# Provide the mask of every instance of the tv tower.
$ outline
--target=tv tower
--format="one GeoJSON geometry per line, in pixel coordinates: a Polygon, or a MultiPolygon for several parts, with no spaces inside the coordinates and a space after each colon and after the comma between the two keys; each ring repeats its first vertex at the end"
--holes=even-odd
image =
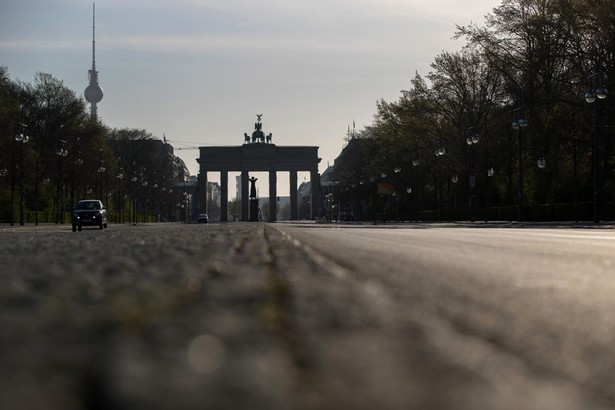
{"type": "Polygon", "coordinates": [[[102,100],[103,96],[103,92],[102,88],[98,85],[98,72],[95,65],[95,3],[93,3],[93,29],[92,52],[92,68],[88,71],[89,83],[84,92],[84,96],[86,100],[91,104],[91,119],[96,121],[97,117],[97,104],[102,100]]]}

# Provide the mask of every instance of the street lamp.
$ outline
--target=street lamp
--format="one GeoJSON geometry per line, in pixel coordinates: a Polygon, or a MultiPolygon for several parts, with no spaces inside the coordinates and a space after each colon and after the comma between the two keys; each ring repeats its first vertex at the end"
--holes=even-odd
{"type": "MultiPolygon", "coordinates": [[[[421,198],[421,190],[415,192],[414,197],[413,204],[414,210],[415,222],[418,222],[419,202],[421,198]]],[[[419,150],[418,139],[415,139],[414,157],[412,161],[412,166],[415,168],[421,165],[420,155],[419,154],[419,150]]],[[[419,169],[412,172],[412,185],[416,188],[419,184],[420,175],[419,175],[419,169]]],[[[424,185],[423,188],[423,199],[424,197],[424,185]]]]}
{"type": "Polygon", "coordinates": [[[185,214],[185,223],[188,224],[189,222],[189,208],[191,195],[187,192],[183,192],[183,201],[182,208],[184,208],[185,214]]]}
{"type": "MultiPolygon", "coordinates": [[[[476,195],[476,151],[472,149],[471,154],[471,173],[468,178],[469,196],[468,200],[471,207],[472,217],[471,216],[472,221],[475,221],[476,195]]],[[[468,137],[466,138],[466,142],[468,146],[477,145],[480,141],[479,136],[474,127],[468,127],[468,137]]]]}
{"type": "MultiPolygon", "coordinates": [[[[20,225],[24,225],[24,203],[25,199],[24,197],[25,193],[24,180],[25,176],[24,163],[24,146],[21,146],[20,151],[20,217],[20,225]]],[[[15,136],[15,140],[24,144],[29,143],[29,137],[26,133],[27,126],[24,122],[24,115],[23,104],[20,107],[20,132],[15,136]]],[[[12,223],[12,217],[11,219],[11,225],[12,223]]]]}
{"type": "Polygon", "coordinates": [[[537,164],[538,168],[543,169],[546,167],[546,161],[544,157],[541,157],[537,160],[537,164]]]}
{"type": "Polygon", "coordinates": [[[21,117],[22,115],[22,119],[20,122],[21,131],[15,136],[15,141],[25,143],[29,142],[29,137],[26,133],[26,131],[27,125],[23,123],[23,105],[22,108],[22,112],[21,117]]]}
{"type": "Polygon", "coordinates": [[[22,127],[24,127],[23,132],[16,135],[15,138],[16,141],[25,143],[29,142],[29,135],[28,137],[25,133],[25,127],[28,127],[24,124],[21,124],[22,127]]]}
{"type": "Polygon", "coordinates": [[[523,107],[519,106],[513,110],[515,113],[515,118],[512,123],[512,128],[517,131],[518,147],[518,164],[519,168],[518,193],[518,220],[519,222],[523,221],[523,173],[523,162],[522,158],[523,154],[523,149],[522,130],[527,127],[528,121],[525,117],[523,107]]]}
{"type": "MultiPolygon", "coordinates": [[[[608,92],[603,83],[602,67],[599,54],[597,47],[594,47],[593,54],[594,72],[587,78],[588,82],[588,90],[584,96],[586,102],[591,104],[595,103],[596,99],[603,100],[607,98],[608,92]]],[[[593,219],[594,223],[599,223],[598,210],[599,195],[598,180],[598,134],[599,130],[598,119],[598,105],[594,104],[594,126],[592,144],[592,164],[593,202],[593,219]]]]}
{"type": "MultiPolygon", "coordinates": [[[[402,168],[400,166],[396,166],[393,170],[395,175],[392,182],[393,184],[394,191],[392,195],[395,201],[395,210],[397,219],[401,221],[401,203],[400,198],[402,197],[401,193],[402,191],[400,186],[399,188],[399,183],[400,177],[397,175],[402,172],[402,168]]],[[[389,198],[389,204],[390,202],[390,196],[389,198]]],[[[390,205],[389,208],[390,210],[390,205]]]]}
{"type": "Polygon", "coordinates": [[[466,140],[467,145],[474,145],[479,143],[480,139],[478,133],[474,132],[473,133],[474,127],[470,127],[469,130],[469,135],[466,140]]]}
{"type": "MultiPolygon", "coordinates": [[[[472,150],[471,156],[472,166],[472,172],[468,179],[468,185],[470,189],[468,198],[470,205],[472,209],[472,221],[476,220],[476,151],[472,150]]],[[[478,133],[474,132],[474,127],[470,127],[468,130],[468,138],[466,138],[466,142],[469,146],[476,145],[480,142],[480,138],[478,137],[478,133]]]]}
{"type": "MultiPolygon", "coordinates": [[[[436,183],[436,196],[438,212],[440,219],[442,219],[442,202],[441,183],[440,179],[441,175],[441,167],[439,161],[436,159],[437,173],[435,177],[436,183]]],[[[441,140],[437,142],[437,147],[435,153],[436,158],[439,158],[444,156],[446,152],[442,141],[441,140]]]]}
{"type": "Polygon", "coordinates": [[[63,203],[64,198],[64,194],[62,191],[63,184],[62,171],[63,161],[68,155],[68,151],[65,147],[66,141],[59,139],[60,144],[56,150],[56,154],[58,158],[57,170],[56,195],[56,224],[60,223],[61,214],[64,208],[63,203]]]}
{"type": "Polygon", "coordinates": [[[149,184],[144,174],[145,168],[142,168],[141,179],[142,177],[141,185],[143,188],[142,190],[143,194],[142,203],[143,215],[142,219],[144,223],[148,222],[148,204],[149,200],[148,195],[149,197],[147,188],[149,184]]]}
{"type": "Polygon", "coordinates": [[[137,197],[138,187],[137,180],[138,182],[137,172],[134,168],[135,168],[135,163],[133,162],[133,174],[130,180],[131,180],[132,202],[133,225],[138,225],[137,208],[137,197]]]}
{"type": "MultiPolygon", "coordinates": [[[[64,149],[63,145],[62,147],[58,148],[57,152],[56,150],[56,155],[59,157],[66,157],[68,154],[68,150],[64,149]]],[[[62,140],[60,142],[63,144],[66,142],[62,140]]]]}
{"type": "MultiPolygon", "coordinates": [[[[118,218],[120,223],[124,223],[124,199],[122,195],[122,181],[124,177],[123,168],[120,166],[118,170],[118,174],[116,176],[118,183],[118,193],[117,198],[118,196],[117,202],[118,218]]],[[[118,158],[118,161],[122,159],[118,158]]]]}
{"type": "Polygon", "coordinates": [[[106,169],[104,166],[104,162],[102,159],[100,162],[100,165],[97,170],[100,176],[100,194],[99,196],[102,201],[103,199],[103,175],[106,170],[106,169]]]}
{"type": "Polygon", "coordinates": [[[419,165],[420,165],[421,161],[420,162],[419,154],[418,139],[416,139],[415,142],[414,158],[412,161],[412,165],[415,167],[419,165]]]}

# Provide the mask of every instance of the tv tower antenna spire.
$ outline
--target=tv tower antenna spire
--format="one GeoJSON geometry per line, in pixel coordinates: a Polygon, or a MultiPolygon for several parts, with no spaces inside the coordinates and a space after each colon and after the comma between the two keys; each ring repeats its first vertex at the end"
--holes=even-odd
{"type": "Polygon", "coordinates": [[[103,91],[98,82],[98,72],[95,65],[95,3],[93,3],[93,24],[92,28],[93,33],[92,42],[92,68],[88,71],[89,83],[84,92],[84,97],[91,105],[91,116],[92,120],[97,120],[97,104],[103,99],[103,91]]]}

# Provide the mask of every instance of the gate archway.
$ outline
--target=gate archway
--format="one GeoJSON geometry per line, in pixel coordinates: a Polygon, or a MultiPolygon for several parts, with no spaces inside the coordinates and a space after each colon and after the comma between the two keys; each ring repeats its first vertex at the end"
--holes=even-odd
{"type": "MultiPolygon", "coordinates": [[[[290,220],[298,220],[298,172],[309,171],[311,185],[310,216],[313,220],[320,212],[319,206],[320,178],[318,171],[319,158],[317,146],[277,146],[272,141],[272,134],[265,135],[262,129],[260,114],[251,137],[244,133],[244,144],[240,146],[199,147],[199,175],[198,180],[202,187],[207,187],[207,172],[220,172],[220,220],[224,222],[228,221],[228,194],[229,172],[241,172],[241,221],[249,221],[249,172],[268,172],[269,178],[269,204],[270,208],[269,221],[274,222],[277,218],[277,171],[289,172],[290,198],[290,220]]],[[[206,194],[207,189],[199,189],[206,194]]],[[[203,203],[207,204],[207,197],[203,203]]]]}

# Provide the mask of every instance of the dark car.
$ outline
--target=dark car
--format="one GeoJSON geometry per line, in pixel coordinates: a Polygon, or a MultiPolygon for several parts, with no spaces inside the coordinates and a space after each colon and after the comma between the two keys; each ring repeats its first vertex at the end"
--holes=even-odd
{"type": "Polygon", "coordinates": [[[81,231],[83,226],[98,226],[100,229],[107,228],[107,213],[101,201],[99,200],[82,200],[77,203],[75,209],[74,207],[71,214],[72,226],[73,232],[77,230],[81,231]]]}
{"type": "Polygon", "coordinates": [[[203,213],[198,215],[197,220],[198,223],[208,223],[208,218],[207,214],[203,213]]]}

